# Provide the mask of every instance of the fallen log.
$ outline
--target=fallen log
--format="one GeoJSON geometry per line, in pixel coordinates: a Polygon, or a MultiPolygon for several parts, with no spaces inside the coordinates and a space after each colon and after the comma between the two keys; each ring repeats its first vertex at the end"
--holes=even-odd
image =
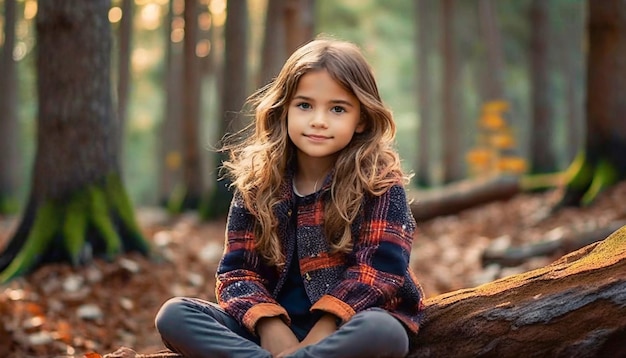
{"type": "Polygon", "coordinates": [[[531,258],[541,256],[549,256],[568,253],[579,249],[593,243],[604,239],[612,233],[626,224],[624,221],[615,221],[605,226],[591,230],[572,233],[568,235],[558,235],[555,237],[547,237],[543,240],[518,246],[506,247],[500,247],[496,244],[487,247],[483,253],[481,260],[484,267],[490,264],[496,264],[509,267],[517,266],[522,264],[531,258]]]}
{"type": "MultiPolygon", "coordinates": [[[[425,319],[419,333],[411,342],[412,348],[407,358],[430,357],[473,357],[477,356],[500,357],[626,357],[626,265],[626,225],[605,239],[571,253],[543,268],[508,277],[473,288],[460,290],[440,295],[426,300],[425,319]]],[[[116,352],[105,355],[104,358],[146,358],[181,357],[168,351],[150,354],[139,354],[128,348],[121,348],[116,352]]]]}
{"type": "Polygon", "coordinates": [[[498,280],[475,288],[461,290],[437,296],[426,301],[425,321],[413,343],[414,347],[409,357],[468,357],[473,356],[528,357],[546,356],[555,357],[626,357],[626,265],[626,226],[621,228],[604,240],[587,246],[563,257],[549,266],[498,280]]]}
{"type": "Polygon", "coordinates": [[[496,177],[484,178],[466,180],[450,184],[442,188],[424,191],[409,191],[409,195],[411,202],[411,211],[416,221],[423,222],[437,217],[456,214],[464,210],[494,201],[503,200],[507,200],[519,193],[521,190],[520,178],[515,176],[500,176],[496,177]]]}

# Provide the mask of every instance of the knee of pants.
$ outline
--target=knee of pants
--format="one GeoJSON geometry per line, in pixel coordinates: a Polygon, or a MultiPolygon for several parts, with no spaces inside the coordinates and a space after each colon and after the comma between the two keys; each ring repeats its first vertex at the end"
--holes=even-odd
{"type": "Polygon", "coordinates": [[[404,347],[408,350],[409,343],[408,336],[404,327],[400,322],[389,313],[383,310],[371,310],[366,312],[361,318],[361,322],[359,322],[359,327],[365,331],[371,333],[367,336],[375,340],[389,344],[390,343],[399,348],[404,347]]]}
{"type": "Polygon", "coordinates": [[[157,313],[155,320],[155,326],[158,332],[162,333],[167,331],[169,327],[170,328],[174,328],[179,326],[179,321],[181,317],[183,317],[182,311],[183,311],[185,303],[180,297],[176,297],[170,299],[163,304],[157,313]]]}

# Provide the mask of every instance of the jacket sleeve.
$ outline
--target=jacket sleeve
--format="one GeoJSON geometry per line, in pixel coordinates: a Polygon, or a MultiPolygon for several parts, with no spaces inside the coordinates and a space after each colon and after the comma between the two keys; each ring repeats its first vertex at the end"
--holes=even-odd
{"type": "Polygon", "coordinates": [[[355,264],[347,269],[344,279],[338,283],[336,287],[327,294],[323,296],[313,305],[312,310],[326,311],[335,315],[345,322],[356,313],[371,307],[379,307],[384,308],[396,299],[400,289],[403,285],[408,267],[413,235],[416,225],[409,208],[404,187],[396,185],[380,196],[366,199],[364,209],[364,219],[359,236],[354,241],[353,255],[355,255],[355,264]]]}
{"type": "Polygon", "coordinates": [[[218,302],[225,311],[236,319],[251,332],[256,335],[255,326],[259,319],[266,317],[280,316],[289,323],[287,312],[272,296],[267,287],[267,278],[261,274],[261,258],[255,249],[255,237],[254,232],[255,218],[246,208],[240,195],[236,193],[230,207],[227,224],[224,254],[217,269],[216,294],[218,302]]]}

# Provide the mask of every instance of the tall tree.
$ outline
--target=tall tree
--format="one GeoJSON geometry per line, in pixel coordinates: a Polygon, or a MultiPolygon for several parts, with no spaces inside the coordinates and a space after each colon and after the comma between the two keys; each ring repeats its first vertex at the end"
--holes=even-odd
{"type": "Polygon", "coordinates": [[[287,56],[286,39],[286,21],[284,21],[285,7],[285,0],[268,0],[265,19],[265,25],[259,79],[259,86],[267,84],[272,78],[278,74],[287,56]]]}
{"type": "Polygon", "coordinates": [[[548,42],[550,29],[549,16],[550,2],[542,0],[533,0],[530,8],[531,36],[530,42],[531,84],[531,117],[530,173],[550,173],[557,170],[556,152],[554,146],[554,114],[550,94],[551,74],[549,64],[549,49],[548,42]]]}
{"type": "Polygon", "coordinates": [[[16,209],[16,194],[19,186],[20,158],[20,153],[18,149],[18,143],[19,137],[18,132],[17,103],[18,83],[16,79],[16,65],[13,55],[16,31],[16,0],[5,0],[4,44],[0,52],[0,174],[0,213],[10,212],[16,209]]]}
{"type": "Polygon", "coordinates": [[[198,0],[185,0],[184,17],[183,64],[183,74],[182,99],[183,103],[181,123],[182,127],[183,161],[183,178],[185,195],[183,201],[182,208],[197,208],[200,204],[204,189],[203,185],[202,162],[200,155],[200,93],[201,89],[200,74],[200,62],[196,52],[199,31],[198,24],[198,15],[199,5],[198,0]]]}
{"type": "Polygon", "coordinates": [[[484,90],[483,101],[501,100],[505,99],[505,92],[503,82],[504,63],[503,56],[503,51],[500,28],[497,13],[495,7],[494,0],[479,0],[479,22],[481,26],[481,33],[485,46],[487,71],[484,71],[485,75],[483,76],[484,90]]]}
{"type": "MultiPolygon", "coordinates": [[[[225,137],[242,130],[245,126],[244,117],[241,112],[248,95],[247,82],[248,65],[247,61],[248,35],[248,6],[245,1],[228,1],[227,6],[227,16],[224,29],[225,46],[224,51],[223,74],[220,117],[221,115],[221,124],[220,131],[225,137]]],[[[201,209],[202,217],[209,218],[223,216],[227,213],[232,195],[228,188],[229,184],[227,180],[218,178],[217,184],[212,188],[208,199],[201,209]]],[[[215,173],[219,175],[221,165],[225,154],[220,152],[217,156],[215,173]]]]}
{"type": "Polygon", "coordinates": [[[286,0],[285,17],[285,21],[287,33],[286,40],[287,44],[287,53],[290,54],[314,37],[315,25],[315,15],[314,17],[315,0],[286,0]]]}
{"type": "Polygon", "coordinates": [[[122,10],[122,17],[119,30],[119,46],[118,69],[117,96],[117,116],[119,121],[120,135],[120,158],[123,158],[123,147],[125,132],[125,128],[127,124],[128,107],[130,88],[130,79],[131,75],[130,68],[130,60],[132,49],[132,43],[133,11],[134,7],[133,0],[123,0],[121,8],[122,10]]]}
{"type": "Polygon", "coordinates": [[[459,80],[459,65],[456,47],[455,22],[454,18],[455,14],[456,0],[443,0],[441,3],[442,8],[441,15],[441,34],[442,38],[441,45],[441,51],[444,63],[443,68],[442,106],[443,126],[442,136],[443,150],[443,179],[444,183],[449,183],[460,180],[464,177],[463,171],[462,152],[463,147],[462,126],[459,110],[458,96],[459,80]]]}
{"type": "Polygon", "coordinates": [[[182,178],[181,171],[182,157],[181,142],[182,138],[180,125],[181,111],[181,52],[178,45],[172,40],[174,18],[178,16],[174,12],[174,0],[170,0],[168,4],[168,11],[164,20],[165,66],[163,83],[165,84],[165,106],[159,132],[159,155],[158,164],[159,169],[158,197],[161,204],[173,206],[173,210],[178,211],[183,198],[177,197],[175,187],[182,187],[182,178]]]}
{"type": "Polygon", "coordinates": [[[435,27],[435,18],[432,14],[436,9],[437,2],[432,0],[421,0],[413,3],[414,12],[417,23],[415,27],[416,35],[415,37],[417,86],[418,94],[418,110],[419,116],[418,139],[419,137],[416,170],[416,185],[424,187],[428,187],[432,185],[430,169],[433,155],[431,151],[431,141],[434,131],[433,125],[434,117],[433,113],[434,83],[433,69],[431,58],[434,52],[435,37],[433,34],[435,27]]]}
{"type": "Polygon", "coordinates": [[[117,146],[117,124],[112,102],[110,55],[112,43],[111,28],[108,18],[110,0],[69,0],[61,2],[53,0],[40,0],[36,19],[37,39],[37,90],[38,94],[37,145],[30,196],[18,228],[0,256],[0,282],[4,282],[16,276],[24,274],[45,262],[68,261],[76,264],[87,263],[93,256],[111,258],[124,251],[131,250],[147,253],[149,248],[136,223],[133,210],[120,177],[117,146]]]}
{"type": "Polygon", "coordinates": [[[587,62],[586,136],[584,149],[567,171],[571,174],[559,207],[565,205],[577,205],[590,203],[602,190],[626,178],[626,122],[623,117],[626,112],[626,87],[623,81],[626,76],[626,0],[607,0],[603,1],[587,0],[589,14],[587,25],[589,48],[587,62]]]}

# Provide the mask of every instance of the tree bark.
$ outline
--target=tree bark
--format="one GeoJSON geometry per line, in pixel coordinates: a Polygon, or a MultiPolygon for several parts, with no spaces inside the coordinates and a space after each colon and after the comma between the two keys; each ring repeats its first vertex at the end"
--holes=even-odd
{"type": "Polygon", "coordinates": [[[185,0],[184,17],[183,70],[182,99],[183,103],[181,123],[182,128],[183,164],[184,199],[181,208],[197,209],[200,204],[203,193],[203,179],[200,151],[200,89],[200,61],[196,54],[196,48],[198,40],[198,0],[185,0]]]}
{"type": "Polygon", "coordinates": [[[418,88],[418,102],[419,124],[417,136],[419,138],[417,162],[415,166],[416,170],[416,182],[419,187],[430,187],[432,184],[431,173],[430,169],[433,156],[431,149],[431,139],[434,133],[434,128],[433,101],[435,97],[433,69],[431,58],[434,51],[435,36],[432,31],[436,28],[433,13],[436,10],[437,2],[430,0],[420,0],[413,3],[414,12],[417,23],[415,27],[416,33],[415,39],[416,59],[416,68],[418,88]]]}
{"type": "Polygon", "coordinates": [[[286,24],[284,20],[285,6],[285,0],[268,0],[265,19],[265,28],[263,42],[262,54],[258,87],[263,86],[270,82],[280,71],[288,55],[286,48],[286,24]]]}
{"type": "Polygon", "coordinates": [[[622,227],[602,242],[590,245],[563,257],[552,264],[543,268],[505,278],[475,288],[460,290],[426,299],[425,320],[413,344],[413,349],[409,357],[459,357],[482,356],[513,357],[616,357],[626,355],[626,294],[626,227],[622,227]]]}
{"type": "Polygon", "coordinates": [[[626,178],[626,134],[626,127],[623,115],[626,111],[626,93],[622,82],[626,75],[626,2],[620,0],[598,1],[588,0],[589,16],[587,26],[589,45],[587,67],[586,134],[584,151],[573,161],[568,170],[570,176],[564,196],[557,207],[583,205],[591,203],[601,191],[626,178]]]}
{"type": "Polygon", "coordinates": [[[134,5],[132,0],[122,0],[122,17],[119,30],[119,46],[118,69],[117,98],[117,116],[119,123],[120,138],[119,153],[120,158],[123,158],[125,137],[126,131],[128,111],[128,105],[130,93],[130,84],[131,80],[130,61],[132,50],[133,18],[134,5]]]}
{"type": "Polygon", "coordinates": [[[17,209],[17,193],[19,186],[21,156],[18,145],[19,135],[19,128],[17,112],[17,94],[19,90],[16,75],[17,66],[13,57],[13,51],[15,43],[16,23],[16,0],[6,0],[4,6],[5,19],[4,24],[4,44],[0,56],[0,174],[0,214],[11,212],[17,209]]]}
{"type": "Polygon", "coordinates": [[[108,18],[110,0],[70,1],[40,0],[36,22],[38,50],[37,54],[38,90],[37,146],[30,197],[18,229],[0,256],[0,283],[25,273],[46,262],[67,261],[77,264],[89,262],[93,256],[110,258],[124,251],[135,250],[145,253],[149,250],[135,221],[134,213],[119,175],[117,129],[111,95],[110,70],[111,30],[108,18]]]}
{"type": "Polygon", "coordinates": [[[442,54],[444,62],[443,77],[442,100],[443,130],[442,130],[443,156],[443,165],[444,169],[443,180],[445,184],[451,183],[460,180],[464,177],[463,170],[464,165],[462,157],[463,149],[462,125],[458,109],[459,67],[456,47],[455,22],[454,18],[455,14],[456,0],[444,0],[442,3],[441,19],[442,33],[442,54]]]}
{"type": "Polygon", "coordinates": [[[179,208],[183,199],[176,197],[175,187],[182,186],[182,175],[181,171],[182,163],[181,129],[180,120],[181,116],[180,95],[182,85],[181,78],[181,52],[178,46],[172,40],[172,36],[174,13],[173,1],[168,1],[168,12],[165,21],[164,31],[165,49],[165,65],[163,82],[165,86],[165,106],[159,132],[160,139],[159,144],[159,200],[162,205],[172,205],[179,208]]]}
{"type": "Polygon", "coordinates": [[[533,0],[531,4],[530,19],[532,24],[530,49],[531,75],[531,92],[532,120],[530,154],[530,172],[534,174],[551,173],[557,171],[557,163],[554,145],[554,116],[550,93],[550,81],[551,75],[549,65],[549,13],[550,3],[543,0],[533,0]]]}

